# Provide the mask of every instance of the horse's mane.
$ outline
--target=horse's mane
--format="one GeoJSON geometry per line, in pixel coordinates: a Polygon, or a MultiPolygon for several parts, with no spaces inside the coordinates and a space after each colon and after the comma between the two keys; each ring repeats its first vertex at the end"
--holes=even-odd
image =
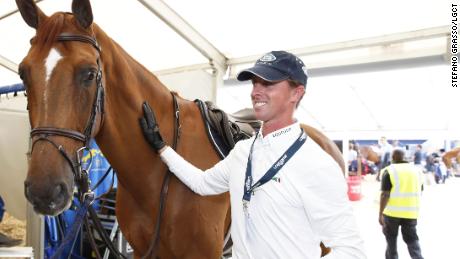
{"type": "Polygon", "coordinates": [[[37,32],[35,37],[32,42],[38,46],[39,46],[39,52],[50,49],[53,44],[54,44],[57,37],[63,30],[65,22],[65,13],[59,12],[52,15],[49,19],[45,19],[39,28],[37,32]]]}

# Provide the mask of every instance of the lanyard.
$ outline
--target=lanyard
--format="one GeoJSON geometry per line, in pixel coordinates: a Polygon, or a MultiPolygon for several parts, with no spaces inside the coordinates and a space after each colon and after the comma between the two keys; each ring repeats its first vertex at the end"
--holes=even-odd
{"type": "Polygon", "coordinates": [[[301,129],[301,133],[297,140],[289,147],[286,151],[271,167],[259,181],[252,185],[253,180],[252,175],[252,156],[254,144],[257,138],[257,134],[251,146],[250,152],[248,158],[244,188],[243,201],[243,207],[247,210],[247,205],[251,198],[251,194],[255,188],[261,186],[271,180],[280,170],[292,157],[300,148],[304,144],[306,140],[306,136],[303,129],[301,129]]]}

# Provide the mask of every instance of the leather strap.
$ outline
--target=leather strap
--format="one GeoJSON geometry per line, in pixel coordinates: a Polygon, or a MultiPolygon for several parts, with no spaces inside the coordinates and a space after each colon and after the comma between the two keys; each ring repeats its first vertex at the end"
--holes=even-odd
{"type": "MultiPolygon", "coordinates": [[[[153,240],[148,249],[146,254],[141,259],[150,258],[156,258],[156,254],[158,250],[157,248],[160,237],[161,223],[163,217],[165,205],[169,187],[169,183],[170,179],[172,173],[168,169],[165,174],[163,181],[162,188],[160,194],[160,198],[159,211],[158,211],[154,234],[152,240],[153,240]]],[[[174,121],[174,135],[172,149],[176,150],[181,133],[180,116],[179,106],[175,95],[172,91],[171,94],[173,99],[174,121]]]]}

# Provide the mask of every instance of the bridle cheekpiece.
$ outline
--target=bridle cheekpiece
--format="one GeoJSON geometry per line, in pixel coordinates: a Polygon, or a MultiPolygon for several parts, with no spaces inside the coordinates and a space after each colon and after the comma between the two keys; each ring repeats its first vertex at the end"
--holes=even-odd
{"type": "Polygon", "coordinates": [[[92,160],[92,155],[88,166],[84,169],[82,168],[81,153],[85,150],[89,150],[89,142],[92,136],[92,132],[95,126],[97,113],[101,114],[101,123],[102,123],[104,112],[104,88],[102,80],[102,71],[100,59],[101,55],[101,48],[94,37],[83,35],[78,35],[66,33],[63,33],[56,37],[58,42],[73,41],[77,41],[90,44],[97,50],[98,54],[97,62],[98,68],[96,78],[96,95],[92,107],[91,113],[86,126],[83,132],[71,129],[51,127],[36,127],[31,130],[30,135],[33,141],[30,153],[32,153],[35,143],[39,141],[46,141],[52,144],[63,156],[69,164],[74,175],[76,184],[79,187],[80,195],[86,195],[90,192],[89,185],[88,170],[92,160]],[[51,136],[60,136],[76,140],[83,143],[83,146],[76,151],[76,162],[71,158],[62,145],[57,144],[54,140],[50,139],[51,136]]]}

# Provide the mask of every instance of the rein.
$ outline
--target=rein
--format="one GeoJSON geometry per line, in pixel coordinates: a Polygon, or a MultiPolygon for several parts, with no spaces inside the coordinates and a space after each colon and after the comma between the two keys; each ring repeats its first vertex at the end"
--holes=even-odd
{"type": "MultiPolygon", "coordinates": [[[[160,231],[161,221],[164,213],[164,209],[167,195],[169,187],[169,181],[172,173],[167,168],[163,182],[161,191],[160,195],[160,199],[159,210],[157,216],[154,233],[152,239],[152,241],[146,253],[142,258],[143,259],[148,258],[150,254],[152,258],[156,258],[157,248],[156,250],[159,241],[160,235],[160,231]]],[[[176,96],[171,92],[173,100],[174,118],[174,136],[172,148],[176,150],[180,136],[181,132],[180,118],[180,114],[179,107],[176,96]]]]}

